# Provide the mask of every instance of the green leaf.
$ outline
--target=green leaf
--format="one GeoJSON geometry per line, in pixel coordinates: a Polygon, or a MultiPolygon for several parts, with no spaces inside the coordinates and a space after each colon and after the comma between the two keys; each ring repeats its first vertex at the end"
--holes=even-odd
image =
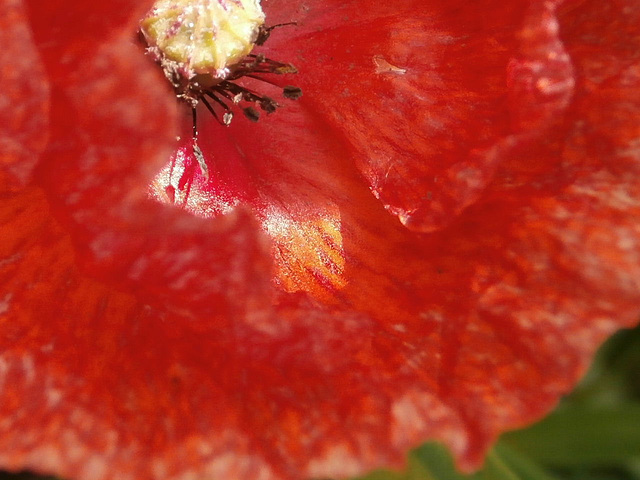
{"type": "Polygon", "coordinates": [[[636,403],[619,404],[612,408],[600,409],[573,406],[556,412],[528,429],[509,433],[503,436],[503,442],[513,447],[539,463],[556,467],[596,467],[601,468],[621,466],[640,461],[640,406],[636,403]]]}
{"type": "Polygon", "coordinates": [[[487,461],[488,465],[492,463],[503,464],[507,466],[515,474],[519,480],[558,480],[558,478],[548,472],[541,466],[525,455],[515,450],[506,443],[501,441],[495,446],[493,451],[488,456],[487,461]]]}
{"type": "Polygon", "coordinates": [[[363,480],[558,480],[558,478],[549,474],[519,453],[505,445],[499,445],[489,454],[484,468],[476,474],[464,475],[457,470],[451,456],[445,447],[436,443],[428,443],[415,450],[409,457],[407,471],[400,473],[380,470],[369,475],[363,480]]]}

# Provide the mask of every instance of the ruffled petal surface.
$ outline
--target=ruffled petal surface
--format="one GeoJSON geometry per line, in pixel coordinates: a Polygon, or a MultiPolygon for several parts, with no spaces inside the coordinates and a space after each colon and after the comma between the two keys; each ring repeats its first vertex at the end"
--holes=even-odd
{"type": "MultiPolygon", "coordinates": [[[[541,137],[549,125],[549,120],[562,113],[572,95],[574,82],[571,63],[560,40],[554,2],[510,2],[506,5],[491,1],[467,2],[425,2],[416,0],[397,3],[379,3],[364,8],[357,2],[307,2],[300,41],[289,42],[285,39],[273,49],[281,55],[286,51],[302,69],[301,84],[307,101],[312,101],[314,110],[347,138],[353,160],[374,194],[391,213],[410,229],[423,232],[436,231],[446,226],[482,194],[511,148],[524,137],[541,137]]],[[[289,12],[289,18],[298,18],[299,12],[289,12]]]]}
{"type": "Polygon", "coordinates": [[[185,140],[174,150],[178,123],[187,124],[160,74],[131,41],[136,18],[146,6],[139,2],[86,5],[70,1],[46,11],[14,0],[2,1],[3,20],[17,44],[2,52],[4,66],[19,56],[2,97],[18,104],[16,120],[0,131],[9,154],[2,157],[0,264],[0,466],[11,469],[29,468],[82,480],[214,477],[264,479],[344,477],[383,465],[400,466],[407,449],[429,438],[448,444],[463,469],[475,468],[498,433],[532,421],[550,409],[581,375],[598,344],[617,328],[634,325],[640,312],[640,186],[636,140],[640,130],[639,3],[635,0],[615,2],[460,2],[445,7],[406,0],[392,8],[352,2],[264,0],[271,22],[298,20],[292,32],[275,31],[267,46],[269,56],[295,63],[301,74],[282,81],[302,85],[304,97],[254,124],[237,117],[228,130],[201,116],[200,143],[209,165],[209,178],[202,176],[185,140]],[[24,71],[34,73],[28,83],[19,83],[24,71]]]}

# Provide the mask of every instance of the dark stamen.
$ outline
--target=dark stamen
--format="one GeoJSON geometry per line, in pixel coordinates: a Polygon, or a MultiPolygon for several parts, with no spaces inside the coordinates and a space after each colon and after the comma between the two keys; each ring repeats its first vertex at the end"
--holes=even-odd
{"type": "MultiPolygon", "coordinates": [[[[246,76],[282,89],[283,98],[296,100],[302,96],[302,91],[299,87],[289,86],[282,87],[268,78],[270,74],[279,75],[297,73],[297,69],[291,64],[279,62],[268,58],[262,53],[247,55],[232,68],[224,80],[220,79],[213,81],[199,74],[196,79],[188,80],[180,76],[179,72],[171,69],[165,69],[165,73],[173,85],[179,99],[190,105],[192,110],[193,128],[193,152],[199,164],[203,174],[207,177],[207,168],[204,157],[198,143],[197,114],[196,109],[197,103],[202,102],[207,110],[211,113],[218,123],[228,127],[233,117],[233,107],[244,102],[254,105],[239,106],[250,121],[257,122],[260,117],[260,112],[257,107],[268,114],[275,112],[280,106],[274,99],[238,84],[234,81],[246,76]]],[[[274,29],[282,26],[296,25],[295,21],[261,28],[255,44],[262,45],[267,40],[274,29]]]]}
{"type": "Polygon", "coordinates": [[[192,128],[193,140],[197,139],[198,134],[197,125],[197,114],[195,106],[193,107],[192,108],[192,128]]]}
{"type": "Polygon", "coordinates": [[[233,117],[233,113],[228,105],[221,100],[217,95],[210,91],[205,91],[204,94],[208,96],[222,107],[225,111],[223,115],[221,121],[216,113],[213,108],[203,95],[199,97],[203,102],[207,108],[213,115],[216,120],[223,125],[228,127],[233,117]]]}
{"type": "Polygon", "coordinates": [[[206,180],[208,178],[208,168],[205,161],[204,156],[197,142],[198,135],[197,124],[197,114],[196,107],[192,105],[192,120],[193,124],[192,129],[192,150],[195,157],[200,167],[202,173],[206,180]]]}
{"type": "Polygon", "coordinates": [[[243,111],[245,115],[249,120],[253,122],[257,122],[258,121],[260,117],[260,113],[253,107],[247,107],[243,109],[243,111]]]}
{"type": "Polygon", "coordinates": [[[283,89],[283,96],[288,99],[295,100],[299,99],[302,95],[302,91],[300,88],[293,86],[285,86],[283,89]]]}
{"type": "MultiPolygon", "coordinates": [[[[234,81],[246,76],[282,89],[283,96],[294,101],[302,96],[302,89],[292,86],[282,87],[275,82],[269,79],[269,75],[293,74],[298,72],[294,65],[269,59],[263,54],[248,54],[240,62],[225,68],[225,76],[202,73],[194,74],[180,62],[174,61],[165,57],[165,53],[161,48],[155,47],[151,48],[147,41],[146,35],[141,27],[139,31],[139,40],[147,47],[147,51],[161,67],[166,77],[174,88],[176,97],[191,108],[192,116],[192,152],[198,163],[203,176],[208,180],[208,166],[198,143],[197,106],[200,101],[220,124],[227,126],[231,123],[233,116],[233,106],[238,105],[250,121],[257,122],[261,116],[258,107],[268,115],[276,111],[280,106],[275,100],[236,83],[234,81]],[[252,105],[247,106],[241,105],[243,101],[252,105]]],[[[266,42],[274,29],[284,26],[297,25],[295,21],[260,28],[254,44],[260,46],[266,42]]],[[[194,178],[189,176],[188,183],[179,185],[179,190],[187,186],[184,199],[186,203],[194,178]]],[[[175,191],[171,192],[167,186],[167,194],[175,200],[175,191]]]]}
{"type": "Polygon", "coordinates": [[[227,111],[231,110],[229,109],[231,108],[210,91],[204,91],[205,95],[209,96],[209,97],[220,105],[227,111]]]}
{"type": "Polygon", "coordinates": [[[232,80],[249,74],[260,73],[287,74],[293,74],[298,72],[296,68],[291,64],[279,62],[266,58],[261,54],[249,54],[230,77],[227,77],[232,80]],[[249,59],[253,59],[253,61],[248,61],[249,59]]]}
{"type": "Polygon", "coordinates": [[[272,99],[268,97],[264,97],[258,102],[260,107],[260,108],[268,114],[275,112],[278,106],[278,104],[272,99]]]}
{"type": "Polygon", "coordinates": [[[256,45],[261,46],[265,43],[274,29],[284,26],[293,25],[297,25],[297,22],[288,22],[274,25],[269,27],[261,27],[257,38],[255,42],[256,45]]]}
{"type": "Polygon", "coordinates": [[[201,96],[200,99],[204,104],[205,106],[214,117],[219,123],[224,125],[223,121],[221,120],[209,102],[207,101],[205,97],[201,96]]]}

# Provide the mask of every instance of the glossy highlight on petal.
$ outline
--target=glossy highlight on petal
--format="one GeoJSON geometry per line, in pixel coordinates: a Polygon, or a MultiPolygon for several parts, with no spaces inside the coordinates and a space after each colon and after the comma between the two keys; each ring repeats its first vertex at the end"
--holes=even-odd
{"type": "Polygon", "coordinates": [[[357,0],[262,1],[268,25],[297,22],[278,29],[255,52],[296,66],[299,73],[238,80],[282,105],[256,122],[239,115],[226,127],[198,107],[198,143],[209,174],[204,175],[193,148],[191,111],[176,100],[171,85],[134,39],[135,29],[151,2],[89,4],[68,0],[56,7],[4,0],[7,56],[22,56],[3,79],[0,138],[8,148],[2,158],[0,225],[0,467],[12,470],[31,469],[76,480],[219,478],[279,480],[356,476],[378,467],[402,467],[407,450],[431,438],[446,443],[462,470],[478,469],[488,448],[503,431],[533,422],[549,411],[580,378],[599,344],[618,328],[636,325],[640,314],[640,214],[637,139],[640,132],[639,1],[605,3],[592,0],[440,3],[411,0],[375,5],[357,0]],[[303,94],[295,103],[279,96],[287,85],[299,86],[303,94]]]}

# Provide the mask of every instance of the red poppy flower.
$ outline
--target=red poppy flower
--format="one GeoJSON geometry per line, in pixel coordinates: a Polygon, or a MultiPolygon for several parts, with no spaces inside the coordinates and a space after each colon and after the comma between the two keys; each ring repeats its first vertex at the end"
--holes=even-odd
{"type": "Polygon", "coordinates": [[[0,258],[0,466],[6,469],[32,469],[80,479],[208,478],[273,479],[354,475],[375,467],[401,465],[407,449],[429,438],[445,442],[464,469],[476,468],[498,433],[538,419],[577,381],[599,343],[618,327],[634,325],[640,311],[640,167],[637,140],[640,136],[640,1],[460,1],[263,0],[268,23],[298,22],[274,32],[263,50],[272,58],[295,64],[300,74],[285,80],[302,88],[304,96],[255,123],[237,117],[228,129],[200,115],[200,143],[210,171],[204,179],[185,144],[174,145],[178,127],[190,121],[159,72],[132,39],[149,2],[120,0],[113,2],[2,0],[0,20],[2,42],[0,258]]]}

